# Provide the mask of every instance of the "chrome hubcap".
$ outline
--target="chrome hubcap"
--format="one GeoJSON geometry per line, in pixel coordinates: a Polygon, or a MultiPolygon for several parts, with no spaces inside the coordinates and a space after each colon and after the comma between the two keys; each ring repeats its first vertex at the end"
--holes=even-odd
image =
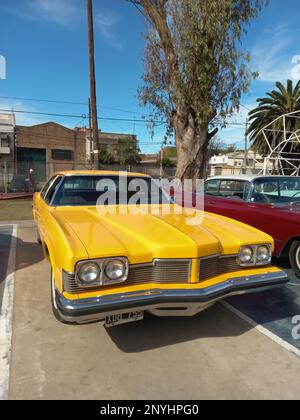
{"type": "Polygon", "coordinates": [[[299,246],[296,251],[296,253],[295,257],[296,263],[299,269],[300,269],[300,246],[299,246]]]}

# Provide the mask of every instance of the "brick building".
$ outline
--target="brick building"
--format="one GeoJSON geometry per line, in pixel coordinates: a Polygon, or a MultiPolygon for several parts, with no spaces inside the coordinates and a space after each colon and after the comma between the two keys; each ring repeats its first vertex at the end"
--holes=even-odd
{"type": "Polygon", "coordinates": [[[37,182],[43,182],[55,172],[60,170],[77,169],[76,164],[83,165],[87,163],[86,148],[86,129],[76,129],[73,130],[53,122],[50,122],[29,127],[25,126],[16,126],[15,135],[16,159],[17,172],[20,174],[27,174],[30,168],[34,170],[37,182]]]}
{"type": "MultiPolygon", "coordinates": [[[[50,122],[32,126],[16,126],[15,133],[15,148],[16,152],[15,161],[16,173],[27,175],[30,169],[34,170],[36,181],[38,183],[42,183],[54,173],[61,170],[66,170],[87,169],[91,168],[90,160],[92,148],[89,129],[83,128],[79,128],[71,129],[54,122],[50,122]]],[[[121,142],[128,141],[137,143],[137,138],[133,135],[110,133],[106,133],[99,131],[101,150],[105,150],[116,156],[118,155],[118,146],[121,142]]]]}

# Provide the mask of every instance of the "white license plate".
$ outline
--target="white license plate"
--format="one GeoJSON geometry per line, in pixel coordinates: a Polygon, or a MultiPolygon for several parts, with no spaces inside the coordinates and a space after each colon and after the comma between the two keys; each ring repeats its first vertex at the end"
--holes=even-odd
{"type": "Polygon", "coordinates": [[[144,312],[142,311],[136,311],[132,312],[119,314],[116,314],[106,317],[105,327],[110,328],[108,327],[113,327],[119,325],[137,321],[142,320],[144,317],[144,312]]]}

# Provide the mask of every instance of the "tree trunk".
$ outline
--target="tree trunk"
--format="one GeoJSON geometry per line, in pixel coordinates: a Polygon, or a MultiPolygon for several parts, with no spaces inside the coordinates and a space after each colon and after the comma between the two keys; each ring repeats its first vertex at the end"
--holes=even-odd
{"type": "Polygon", "coordinates": [[[208,124],[199,124],[192,115],[188,115],[186,118],[178,117],[178,114],[174,119],[175,136],[177,149],[177,155],[178,159],[177,166],[176,177],[182,181],[185,179],[192,179],[193,183],[197,179],[203,179],[206,177],[207,163],[207,150],[210,139],[216,134],[217,129],[212,133],[208,133],[208,124]]]}

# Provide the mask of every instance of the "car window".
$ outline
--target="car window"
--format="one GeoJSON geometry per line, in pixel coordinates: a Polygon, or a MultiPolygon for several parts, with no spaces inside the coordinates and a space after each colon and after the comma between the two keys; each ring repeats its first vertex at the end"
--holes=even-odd
{"type": "Polygon", "coordinates": [[[65,177],[63,182],[60,184],[51,205],[60,206],[89,206],[115,204],[131,204],[137,196],[138,192],[138,198],[142,204],[168,204],[173,203],[173,199],[150,177],[139,177],[105,176],[89,176],[73,175],[75,176],[65,177]],[[101,196],[105,200],[102,204],[101,196]]]}
{"type": "Polygon", "coordinates": [[[225,198],[230,198],[244,200],[246,197],[247,193],[249,190],[249,186],[247,181],[239,180],[224,180],[220,182],[219,196],[225,198]]]}
{"type": "Polygon", "coordinates": [[[291,179],[287,178],[279,178],[275,179],[273,178],[265,180],[261,178],[255,182],[254,189],[251,199],[252,202],[261,203],[281,204],[288,203],[296,202],[296,203],[300,202],[300,178],[291,179]]]}
{"type": "Polygon", "coordinates": [[[49,188],[55,179],[57,177],[55,176],[51,178],[50,179],[45,185],[41,191],[41,193],[40,194],[43,199],[45,199],[45,196],[49,188]]]}
{"type": "Polygon", "coordinates": [[[281,197],[296,198],[300,199],[299,198],[300,194],[300,181],[298,180],[290,180],[283,182],[279,182],[279,186],[280,194],[281,197]]]}
{"type": "Polygon", "coordinates": [[[92,190],[92,191],[96,190],[98,178],[94,177],[73,176],[73,177],[66,178],[65,182],[64,183],[64,190],[92,190]]]}
{"type": "Polygon", "coordinates": [[[45,201],[49,204],[50,204],[55,193],[59,184],[62,179],[62,176],[58,176],[54,181],[48,190],[45,197],[45,201]]]}
{"type": "Polygon", "coordinates": [[[205,194],[217,196],[219,191],[220,180],[214,179],[213,180],[209,180],[205,182],[205,194]]]}

